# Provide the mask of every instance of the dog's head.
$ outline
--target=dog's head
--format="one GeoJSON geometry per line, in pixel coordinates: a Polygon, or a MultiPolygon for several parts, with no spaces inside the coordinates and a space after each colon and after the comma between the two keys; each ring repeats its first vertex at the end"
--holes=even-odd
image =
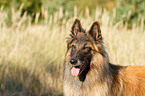
{"type": "Polygon", "coordinates": [[[103,44],[101,32],[100,27],[100,25],[98,21],[95,21],[92,25],[88,31],[85,31],[82,27],[80,22],[77,18],[73,23],[71,31],[70,36],[67,41],[67,55],[69,60],[69,64],[71,67],[71,74],[74,76],[86,75],[90,68],[91,62],[94,55],[95,54],[103,55],[102,52],[102,44],[103,44]]]}

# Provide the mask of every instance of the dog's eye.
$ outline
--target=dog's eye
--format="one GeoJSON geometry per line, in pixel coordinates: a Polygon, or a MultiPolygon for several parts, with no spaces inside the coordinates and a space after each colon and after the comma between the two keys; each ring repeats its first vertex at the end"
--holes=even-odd
{"type": "Polygon", "coordinates": [[[87,46],[83,48],[84,52],[87,52],[91,50],[91,47],[87,46]]]}
{"type": "Polygon", "coordinates": [[[76,48],[75,44],[74,46],[73,44],[71,48],[76,48]]]}
{"type": "Polygon", "coordinates": [[[91,50],[91,47],[85,47],[86,50],[91,50]]]}

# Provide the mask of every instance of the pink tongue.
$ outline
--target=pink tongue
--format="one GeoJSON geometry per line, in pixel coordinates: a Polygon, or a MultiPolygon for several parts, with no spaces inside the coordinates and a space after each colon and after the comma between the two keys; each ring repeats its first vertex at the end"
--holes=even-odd
{"type": "Polygon", "coordinates": [[[73,67],[71,70],[71,74],[74,76],[78,76],[79,74],[80,69],[78,68],[73,67]]]}

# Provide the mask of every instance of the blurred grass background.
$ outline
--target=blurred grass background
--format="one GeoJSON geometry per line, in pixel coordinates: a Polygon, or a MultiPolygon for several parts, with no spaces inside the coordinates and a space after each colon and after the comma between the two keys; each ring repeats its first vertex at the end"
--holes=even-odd
{"type": "Polygon", "coordinates": [[[145,65],[145,28],[145,8],[145,4],[144,0],[117,0],[119,1],[111,0],[47,0],[0,0],[0,96],[62,96],[63,94],[62,90],[63,84],[63,70],[64,58],[66,50],[66,38],[70,31],[73,22],[76,17],[80,19],[83,27],[87,29],[91,25],[93,21],[97,20],[100,22],[105,44],[112,63],[123,65],[145,65]]]}

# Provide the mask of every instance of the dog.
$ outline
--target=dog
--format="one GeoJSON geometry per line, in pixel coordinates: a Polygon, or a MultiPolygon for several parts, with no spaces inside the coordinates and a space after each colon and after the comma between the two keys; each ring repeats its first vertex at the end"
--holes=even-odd
{"type": "Polygon", "coordinates": [[[88,31],[84,30],[79,20],[77,19],[76,18],[73,24],[69,37],[67,39],[67,50],[65,59],[64,70],[64,85],[63,89],[64,93],[65,96],[145,96],[145,66],[121,66],[112,64],[109,62],[109,58],[104,45],[99,22],[97,21],[94,22],[88,31]]]}

